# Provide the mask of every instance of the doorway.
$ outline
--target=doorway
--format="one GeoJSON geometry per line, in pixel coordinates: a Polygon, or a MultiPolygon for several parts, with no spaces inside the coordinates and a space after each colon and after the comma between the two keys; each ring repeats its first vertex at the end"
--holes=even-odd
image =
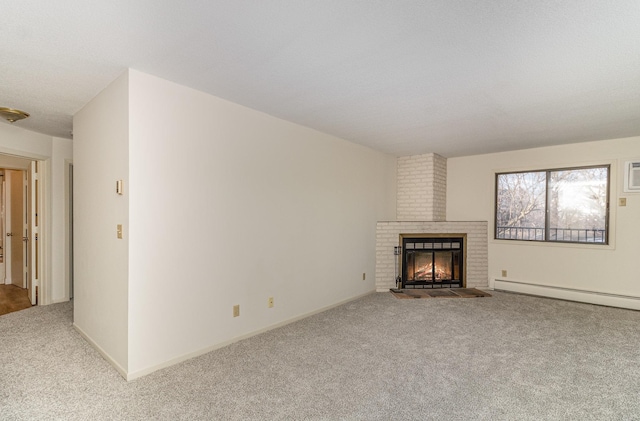
{"type": "Polygon", "coordinates": [[[0,155],[0,161],[3,165],[0,169],[0,283],[9,294],[4,294],[3,307],[12,308],[15,304],[15,300],[24,301],[25,296],[30,305],[37,305],[39,296],[39,284],[41,256],[40,248],[41,200],[41,185],[39,174],[39,162],[19,157],[0,155]]]}

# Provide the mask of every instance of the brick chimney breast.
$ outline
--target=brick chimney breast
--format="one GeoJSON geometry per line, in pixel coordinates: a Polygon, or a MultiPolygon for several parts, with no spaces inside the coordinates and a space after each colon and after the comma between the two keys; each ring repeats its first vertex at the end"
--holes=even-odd
{"type": "Polygon", "coordinates": [[[446,194],[447,160],[443,157],[433,153],[428,154],[399,157],[397,161],[397,221],[446,221],[446,194]]]}

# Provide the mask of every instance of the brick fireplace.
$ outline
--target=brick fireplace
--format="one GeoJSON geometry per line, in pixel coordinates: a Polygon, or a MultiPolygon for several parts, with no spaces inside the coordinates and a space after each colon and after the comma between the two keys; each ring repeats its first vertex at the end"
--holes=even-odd
{"type": "Polygon", "coordinates": [[[402,276],[401,259],[394,254],[394,247],[402,247],[402,238],[462,238],[461,251],[462,257],[460,279],[461,286],[469,288],[488,287],[488,256],[487,252],[488,232],[488,221],[446,221],[446,158],[433,154],[425,154],[398,158],[397,181],[397,221],[381,221],[377,223],[376,234],[376,291],[386,291],[396,287],[396,276],[402,276]]]}
{"type": "Polygon", "coordinates": [[[464,283],[464,246],[466,239],[466,234],[460,235],[445,234],[441,236],[432,235],[425,237],[421,234],[414,235],[410,234],[401,234],[401,248],[397,254],[401,256],[399,274],[402,288],[425,288],[462,287],[464,283]]]}

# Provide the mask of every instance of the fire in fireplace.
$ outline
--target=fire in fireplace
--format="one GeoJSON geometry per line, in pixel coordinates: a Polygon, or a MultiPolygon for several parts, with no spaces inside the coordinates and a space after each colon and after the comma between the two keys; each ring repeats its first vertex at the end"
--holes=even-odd
{"type": "Polygon", "coordinates": [[[424,237],[402,236],[401,281],[401,288],[463,287],[463,253],[464,237],[424,237]]]}

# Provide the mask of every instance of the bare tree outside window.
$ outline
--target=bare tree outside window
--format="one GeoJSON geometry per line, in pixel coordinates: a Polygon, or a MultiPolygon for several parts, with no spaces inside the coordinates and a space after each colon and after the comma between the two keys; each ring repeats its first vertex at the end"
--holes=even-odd
{"type": "Polygon", "coordinates": [[[609,166],[496,174],[496,239],[590,243],[607,244],[609,172],[609,166]]]}
{"type": "Polygon", "coordinates": [[[546,187],[546,172],[521,172],[519,173],[499,174],[497,184],[497,238],[532,240],[544,240],[545,229],[546,187]]]}

